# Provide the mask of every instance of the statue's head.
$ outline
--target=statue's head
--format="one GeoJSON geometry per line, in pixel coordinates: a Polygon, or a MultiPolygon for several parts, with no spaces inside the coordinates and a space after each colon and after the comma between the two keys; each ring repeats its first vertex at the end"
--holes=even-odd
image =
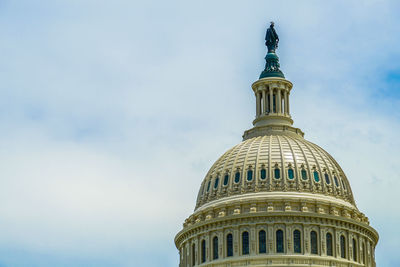
{"type": "Polygon", "coordinates": [[[274,27],[274,22],[272,20],[270,23],[270,27],[274,27]]]}

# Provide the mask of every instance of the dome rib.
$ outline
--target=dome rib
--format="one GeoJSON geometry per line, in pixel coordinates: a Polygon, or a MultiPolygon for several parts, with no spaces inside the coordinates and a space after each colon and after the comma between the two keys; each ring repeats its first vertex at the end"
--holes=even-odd
{"type": "Polygon", "coordinates": [[[323,192],[323,188],[325,183],[323,183],[322,178],[322,172],[319,161],[316,156],[316,153],[318,153],[316,150],[312,151],[314,149],[306,142],[305,141],[305,145],[308,149],[310,153],[314,159],[316,164],[316,170],[318,167],[319,173],[321,176],[319,182],[319,183],[315,181],[314,174],[314,169],[312,169],[312,173],[310,170],[310,181],[312,184],[312,190],[315,190],[315,188],[318,188],[318,185],[321,185],[322,189],[321,191],[323,192]]]}
{"type": "MultiPolygon", "coordinates": [[[[288,146],[293,156],[294,167],[296,175],[296,177],[298,177],[299,171],[298,169],[297,158],[296,154],[294,153],[292,145],[286,136],[282,136],[282,138],[284,138],[288,144],[288,146]]],[[[300,188],[299,179],[296,179],[296,189],[299,190],[300,188]]]]}
{"type": "MultiPolygon", "coordinates": [[[[260,172],[260,164],[255,164],[254,169],[254,173],[255,183],[256,189],[259,184],[259,179],[258,175],[260,172]]],[[[260,157],[260,156],[262,149],[261,149],[263,141],[262,143],[262,141],[265,137],[266,136],[262,136],[260,141],[258,145],[258,150],[256,156],[256,163],[259,161],[261,162],[260,157]]]]}
{"type": "MultiPolygon", "coordinates": [[[[296,144],[301,152],[304,159],[305,165],[305,169],[307,169],[308,175],[309,176],[308,179],[307,183],[309,184],[310,188],[312,188],[311,173],[309,162],[307,158],[306,153],[305,154],[304,150],[294,138],[293,140],[296,144]]],[[[301,181],[299,176],[298,179],[298,180],[301,185],[300,181],[301,181]]],[[[300,185],[300,187],[300,192],[302,189],[300,185]]],[[[312,191],[310,190],[305,190],[308,191],[312,191]]]]}
{"type": "Polygon", "coordinates": [[[287,183],[285,177],[286,179],[286,175],[285,166],[286,166],[285,161],[285,156],[284,158],[283,151],[281,141],[279,137],[280,136],[276,136],[276,137],[278,141],[278,145],[280,150],[281,162],[281,179],[280,184],[281,182],[282,191],[286,191],[287,183]]]}
{"type": "Polygon", "coordinates": [[[272,153],[272,136],[267,136],[269,137],[268,139],[269,143],[268,141],[269,146],[268,149],[269,150],[267,155],[268,157],[268,167],[267,165],[268,171],[268,178],[269,182],[268,187],[268,191],[272,190],[271,186],[272,182],[272,167],[271,156],[270,156],[272,153]]]}

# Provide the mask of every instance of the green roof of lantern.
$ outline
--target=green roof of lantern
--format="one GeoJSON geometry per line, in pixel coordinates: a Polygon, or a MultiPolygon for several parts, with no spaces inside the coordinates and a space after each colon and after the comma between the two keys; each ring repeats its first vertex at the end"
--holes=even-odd
{"type": "Polygon", "coordinates": [[[265,57],[266,63],[264,71],[261,73],[259,78],[276,77],[285,78],[284,75],[280,69],[279,58],[274,52],[268,52],[266,56],[265,57]]]}

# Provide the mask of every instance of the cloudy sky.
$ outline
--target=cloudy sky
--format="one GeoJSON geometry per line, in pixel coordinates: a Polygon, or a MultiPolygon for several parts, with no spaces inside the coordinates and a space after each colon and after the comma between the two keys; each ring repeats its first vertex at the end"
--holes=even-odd
{"type": "Polygon", "coordinates": [[[250,87],[263,69],[266,50],[263,39],[269,21],[274,20],[280,39],[279,55],[283,72],[295,85],[291,95],[291,110],[295,125],[303,130],[307,139],[321,146],[337,159],[349,178],[359,209],[365,213],[381,235],[376,254],[377,266],[400,266],[399,241],[400,133],[400,3],[396,1],[187,1],[19,0],[0,0],[0,266],[125,266],[168,267],[177,266],[179,256],[172,239],[193,210],[198,188],[209,167],[226,150],[240,142],[243,131],[250,128],[255,115],[255,100],[250,87]]]}

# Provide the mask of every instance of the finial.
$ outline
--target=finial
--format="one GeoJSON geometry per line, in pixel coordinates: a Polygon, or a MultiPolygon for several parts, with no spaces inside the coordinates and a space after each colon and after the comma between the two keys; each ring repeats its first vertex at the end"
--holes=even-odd
{"type": "Polygon", "coordinates": [[[265,70],[261,73],[260,78],[273,77],[279,77],[284,78],[284,76],[280,69],[279,60],[278,56],[276,55],[275,51],[278,47],[279,38],[274,28],[274,23],[272,20],[269,27],[266,32],[265,41],[265,45],[267,46],[268,50],[266,57],[265,56],[266,61],[265,70]]]}

